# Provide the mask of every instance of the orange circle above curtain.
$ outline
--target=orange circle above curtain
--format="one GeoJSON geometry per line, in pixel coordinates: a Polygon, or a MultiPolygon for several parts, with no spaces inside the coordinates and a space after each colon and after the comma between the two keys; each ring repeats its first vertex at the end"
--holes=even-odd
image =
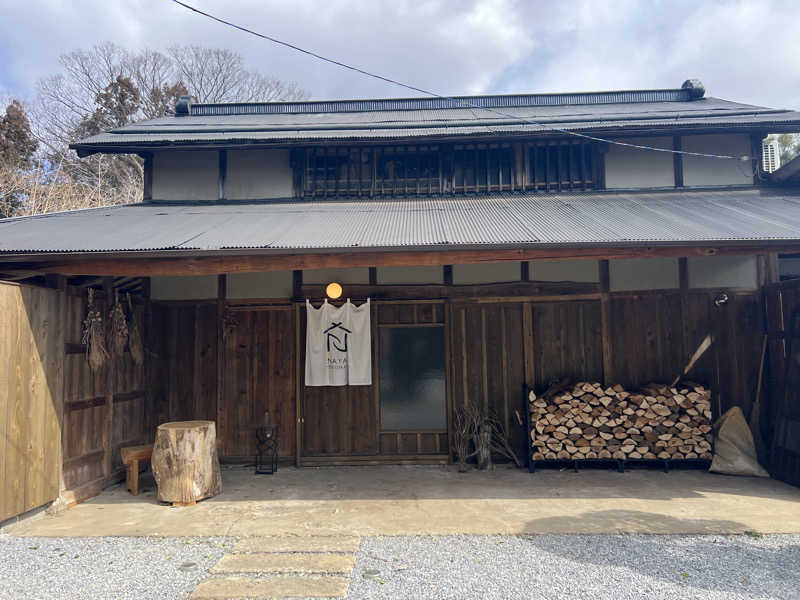
{"type": "Polygon", "coordinates": [[[333,282],[327,285],[326,289],[326,293],[329,298],[334,299],[340,298],[343,292],[342,286],[339,283],[333,282]]]}

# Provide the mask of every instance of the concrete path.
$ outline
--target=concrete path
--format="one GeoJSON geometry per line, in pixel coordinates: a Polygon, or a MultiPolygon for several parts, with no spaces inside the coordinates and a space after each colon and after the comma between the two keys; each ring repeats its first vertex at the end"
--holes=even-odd
{"type": "Polygon", "coordinates": [[[698,471],[629,470],[622,474],[605,470],[563,471],[541,470],[535,474],[509,468],[460,474],[452,467],[367,466],[294,469],[282,469],[274,476],[257,476],[247,468],[223,469],[223,494],[190,507],[174,508],[156,503],[151,477],[142,477],[142,493],[134,498],[120,485],[60,514],[25,521],[6,528],[14,535],[49,536],[235,536],[392,535],[625,533],[800,533],[800,489],[767,479],[730,477],[698,471]]]}
{"type": "Polygon", "coordinates": [[[199,584],[190,596],[190,600],[209,600],[283,598],[341,598],[346,596],[360,541],[359,537],[349,536],[277,537],[246,537],[236,545],[231,553],[224,555],[211,570],[212,576],[199,584]]]}

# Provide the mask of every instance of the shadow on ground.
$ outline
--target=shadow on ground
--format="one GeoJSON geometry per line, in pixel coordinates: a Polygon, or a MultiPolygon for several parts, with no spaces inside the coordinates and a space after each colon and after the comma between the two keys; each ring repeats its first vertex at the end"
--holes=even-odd
{"type": "MultiPolygon", "coordinates": [[[[590,565],[601,573],[617,569],[633,571],[649,577],[672,583],[676,582],[704,591],[748,592],[761,599],[762,584],[777,585],[796,592],[798,598],[796,565],[800,564],[800,546],[796,542],[796,536],[774,536],[764,537],[754,532],[747,535],[732,536],[709,535],[674,536],[636,535],[604,536],[601,542],[602,552],[597,552],[598,543],[565,542],[565,538],[551,536],[527,535],[521,537],[542,552],[546,552],[580,564],[590,565]]],[[[744,529],[741,523],[723,520],[681,519],[653,513],[620,510],[616,511],[603,511],[602,515],[588,514],[587,518],[609,519],[630,525],[647,523],[654,533],[702,533],[744,529]]],[[[528,525],[535,529],[547,528],[546,523],[536,522],[528,525]]]]}

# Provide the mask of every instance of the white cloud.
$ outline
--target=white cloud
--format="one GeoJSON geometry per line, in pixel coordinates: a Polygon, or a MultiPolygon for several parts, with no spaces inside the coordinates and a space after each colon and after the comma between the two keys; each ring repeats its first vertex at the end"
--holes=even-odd
{"type": "MultiPolygon", "coordinates": [[[[688,76],[702,79],[711,95],[765,105],[800,108],[800,37],[797,33],[800,11],[798,3],[770,1],[741,2],[653,1],[624,0],[598,3],[594,1],[532,2],[525,0],[450,1],[446,0],[351,0],[294,2],[250,0],[223,3],[206,0],[193,0],[196,6],[237,23],[379,73],[445,94],[583,90],[678,86],[688,76]]],[[[198,44],[229,47],[243,54],[250,67],[297,82],[316,98],[409,95],[403,90],[330,66],[203,18],[165,0],[129,0],[125,2],[30,0],[15,11],[7,11],[0,26],[0,87],[20,95],[31,95],[37,79],[58,71],[58,54],[110,40],[130,48],[149,47],[161,49],[174,44],[198,44]]]]}

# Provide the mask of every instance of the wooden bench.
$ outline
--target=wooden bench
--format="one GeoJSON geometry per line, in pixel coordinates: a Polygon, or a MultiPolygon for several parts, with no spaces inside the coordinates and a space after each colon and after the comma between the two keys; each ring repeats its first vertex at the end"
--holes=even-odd
{"type": "MultiPolygon", "coordinates": [[[[139,494],[139,463],[143,461],[151,461],[153,449],[153,444],[144,445],[124,447],[120,449],[122,461],[126,468],[126,488],[131,494],[135,496],[139,494]]],[[[217,439],[216,442],[218,452],[220,453],[222,445],[221,440],[217,439]]]]}

